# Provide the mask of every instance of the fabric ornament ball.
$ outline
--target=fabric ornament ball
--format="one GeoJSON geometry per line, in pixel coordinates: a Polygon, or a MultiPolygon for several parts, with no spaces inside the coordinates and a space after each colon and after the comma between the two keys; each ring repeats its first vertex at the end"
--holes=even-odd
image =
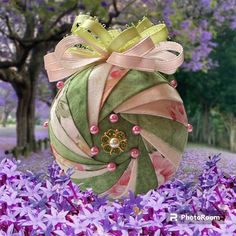
{"type": "Polygon", "coordinates": [[[178,168],[187,139],[188,131],[188,122],[182,99],[176,90],[163,74],[173,74],[183,61],[181,48],[179,44],[166,41],[168,34],[164,24],[155,26],[146,18],[136,26],[132,26],[121,33],[117,31],[107,31],[95,20],[89,16],[81,15],[76,18],[72,31],[73,35],[66,38],[61,41],[54,52],[45,56],[45,63],[50,81],[60,80],[67,76],[71,75],[58,92],[51,107],[49,125],[50,142],[53,154],[57,162],[65,171],[69,168],[74,168],[74,172],[71,178],[75,183],[80,184],[82,189],[92,188],[94,192],[103,195],[108,194],[110,198],[120,198],[127,195],[131,191],[137,194],[144,193],[159,186],[172,177],[178,168]],[[133,32],[131,36],[127,31],[133,32]],[[67,46],[63,49],[62,44],[67,46]]]}

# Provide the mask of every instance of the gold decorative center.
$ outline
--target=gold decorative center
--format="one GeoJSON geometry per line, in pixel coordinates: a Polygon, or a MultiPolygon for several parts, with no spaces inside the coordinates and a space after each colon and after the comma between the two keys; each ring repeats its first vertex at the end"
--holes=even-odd
{"type": "Polygon", "coordinates": [[[104,133],[104,134],[101,138],[101,145],[103,149],[105,152],[111,154],[109,155],[115,154],[119,154],[122,152],[124,152],[127,146],[127,139],[126,134],[122,131],[117,130],[119,129],[109,129],[109,130],[104,133]]]}

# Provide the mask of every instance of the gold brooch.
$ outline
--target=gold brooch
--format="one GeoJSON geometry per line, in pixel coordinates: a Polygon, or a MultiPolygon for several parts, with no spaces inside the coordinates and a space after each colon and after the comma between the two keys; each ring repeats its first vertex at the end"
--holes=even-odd
{"type": "Polygon", "coordinates": [[[119,154],[122,152],[124,152],[127,146],[127,139],[126,134],[122,131],[117,130],[119,129],[109,129],[109,130],[105,132],[103,136],[101,138],[101,145],[105,152],[111,154],[109,155],[115,154],[119,154]]]}

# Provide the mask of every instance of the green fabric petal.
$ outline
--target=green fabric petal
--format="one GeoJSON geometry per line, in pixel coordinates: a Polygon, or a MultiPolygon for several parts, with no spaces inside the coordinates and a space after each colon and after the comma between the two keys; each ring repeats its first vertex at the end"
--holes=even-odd
{"type": "Polygon", "coordinates": [[[149,88],[156,85],[163,83],[167,83],[166,79],[159,73],[140,72],[140,71],[131,70],[116,86],[114,90],[112,91],[104,105],[100,113],[99,120],[101,121],[118,106],[128,99],[140,92],[149,88]]]}
{"type": "Polygon", "coordinates": [[[139,145],[138,147],[140,151],[140,157],[139,155],[137,162],[138,160],[137,178],[136,183],[135,194],[145,193],[152,189],[156,188],[158,185],[158,183],[156,175],[155,170],[152,163],[148,153],[141,138],[140,139],[139,145]]]}
{"type": "Polygon", "coordinates": [[[77,184],[84,183],[80,186],[82,190],[85,190],[87,188],[92,188],[94,192],[98,193],[102,193],[111,188],[119,179],[127,168],[130,162],[130,159],[129,159],[117,166],[116,170],[113,172],[108,172],[102,175],[94,177],[82,179],[73,179],[72,177],[72,181],[77,184]]]}
{"type": "Polygon", "coordinates": [[[92,159],[92,160],[89,159],[85,157],[80,156],[69,149],[62,143],[60,142],[54,134],[52,129],[50,125],[49,126],[49,134],[51,145],[55,148],[58,153],[59,154],[65,158],[65,159],[80,163],[80,164],[93,165],[101,165],[105,164],[98,161],[92,159]]]}
{"type": "Polygon", "coordinates": [[[186,127],[180,123],[166,118],[155,116],[149,115],[125,114],[121,114],[121,116],[130,122],[134,124],[138,124],[140,126],[144,129],[154,134],[160,138],[171,146],[172,146],[181,152],[183,152],[186,144],[188,135],[186,127]]]}
{"type": "Polygon", "coordinates": [[[87,105],[88,79],[93,67],[89,67],[89,68],[84,70],[76,75],[71,81],[66,95],[67,95],[67,99],[71,114],[75,124],[82,136],[90,147],[92,146],[92,142],[91,135],[89,129],[88,117],[87,108],[88,110],[87,105]]]}

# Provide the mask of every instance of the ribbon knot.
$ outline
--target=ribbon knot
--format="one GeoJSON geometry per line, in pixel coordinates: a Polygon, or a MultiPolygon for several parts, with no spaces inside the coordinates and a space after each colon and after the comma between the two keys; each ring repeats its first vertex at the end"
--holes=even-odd
{"type": "Polygon", "coordinates": [[[72,28],[72,32],[73,34],[64,38],[57,44],[54,52],[48,54],[44,57],[45,67],[47,71],[50,82],[61,80],[94,64],[106,63],[127,69],[132,69],[150,72],[157,71],[167,74],[173,74],[183,62],[184,58],[182,46],[176,42],[166,41],[168,34],[165,24],[154,25],[145,17],[137,26],[133,26],[121,32],[117,30],[112,30],[108,31],[96,20],[86,15],[81,15],[76,18],[72,28]]]}

